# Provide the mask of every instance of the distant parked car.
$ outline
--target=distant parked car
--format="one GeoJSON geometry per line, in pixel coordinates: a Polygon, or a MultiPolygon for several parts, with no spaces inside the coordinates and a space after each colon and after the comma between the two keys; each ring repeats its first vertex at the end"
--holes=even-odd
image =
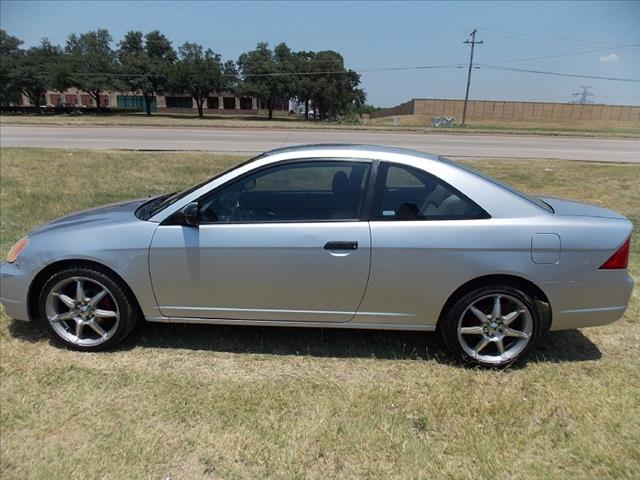
{"type": "Polygon", "coordinates": [[[77,106],[71,103],[67,102],[59,102],[55,105],[55,109],[56,113],[70,113],[74,112],[78,110],[77,106]]]}
{"type": "Polygon", "coordinates": [[[36,229],[12,248],[1,267],[3,303],[10,317],[41,320],[55,340],[73,349],[91,351],[112,348],[129,334],[137,321],[381,329],[423,332],[438,331],[452,352],[464,360],[486,366],[504,366],[525,356],[542,332],[607,324],[622,317],[634,284],[627,271],[632,224],[625,217],[604,208],[550,197],[532,198],[472,170],[439,157],[406,150],[366,146],[326,145],[276,149],[179,193],[115,204],[67,216],[36,229]]]}

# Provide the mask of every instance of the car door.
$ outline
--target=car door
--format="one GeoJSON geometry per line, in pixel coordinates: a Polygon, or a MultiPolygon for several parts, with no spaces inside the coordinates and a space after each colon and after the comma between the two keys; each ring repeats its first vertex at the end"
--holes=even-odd
{"type": "Polygon", "coordinates": [[[161,313],[167,317],[281,321],[328,322],[347,322],[355,315],[366,288],[370,263],[370,235],[368,222],[361,219],[371,162],[315,159],[280,163],[248,173],[201,197],[198,202],[199,226],[187,226],[168,221],[157,228],[150,249],[150,271],[154,290],[161,313]]]}
{"type": "Polygon", "coordinates": [[[375,194],[371,217],[372,255],[370,277],[365,296],[353,323],[401,325],[405,328],[434,329],[441,310],[449,295],[473,275],[479,263],[492,260],[487,240],[491,225],[488,214],[473,201],[447,183],[423,170],[407,165],[381,162],[377,174],[375,194]]]}

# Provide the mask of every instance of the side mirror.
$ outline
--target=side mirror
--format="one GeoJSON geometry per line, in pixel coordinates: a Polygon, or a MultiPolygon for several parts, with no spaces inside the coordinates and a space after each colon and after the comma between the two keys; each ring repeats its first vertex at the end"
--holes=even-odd
{"type": "Polygon", "coordinates": [[[185,223],[190,226],[198,226],[199,222],[199,206],[198,202],[191,202],[182,209],[182,215],[183,213],[185,223]]]}

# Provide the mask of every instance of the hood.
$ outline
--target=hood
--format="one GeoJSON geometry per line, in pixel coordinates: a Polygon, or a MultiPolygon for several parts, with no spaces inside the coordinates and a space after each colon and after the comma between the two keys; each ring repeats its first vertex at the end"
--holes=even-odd
{"type": "Polygon", "coordinates": [[[581,202],[553,197],[541,196],[539,199],[550,205],[553,209],[555,214],[560,215],[582,216],[595,217],[618,219],[627,219],[624,216],[613,211],[602,207],[596,206],[581,202]]]}
{"type": "Polygon", "coordinates": [[[65,216],[37,228],[31,233],[39,233],[60,228],[79,227],[109,223],[118,223],[128,221],[135,219],[135,211],[141,205],[150,200],[146,198],[112,204],[82,211],[65,216]]]}

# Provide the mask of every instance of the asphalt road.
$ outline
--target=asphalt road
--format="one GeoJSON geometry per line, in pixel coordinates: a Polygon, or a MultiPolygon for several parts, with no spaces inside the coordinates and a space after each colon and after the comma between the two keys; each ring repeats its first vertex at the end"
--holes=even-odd
{"type": "Polygon", "coordinates": [[[102,149],[161,150],[203,150],[230,153],[257,153],[279,147],[315,143],[360,143],[403,147],[453,157],[486,157],[551,158],[575,160],[640,163],[640,140],[565,137],[504,135],[427,134],[400,132],[300,130],[242,129],[213,129],[122,127],[1,126],[0,131],[0,142],[1,146],[102,149]]]}

